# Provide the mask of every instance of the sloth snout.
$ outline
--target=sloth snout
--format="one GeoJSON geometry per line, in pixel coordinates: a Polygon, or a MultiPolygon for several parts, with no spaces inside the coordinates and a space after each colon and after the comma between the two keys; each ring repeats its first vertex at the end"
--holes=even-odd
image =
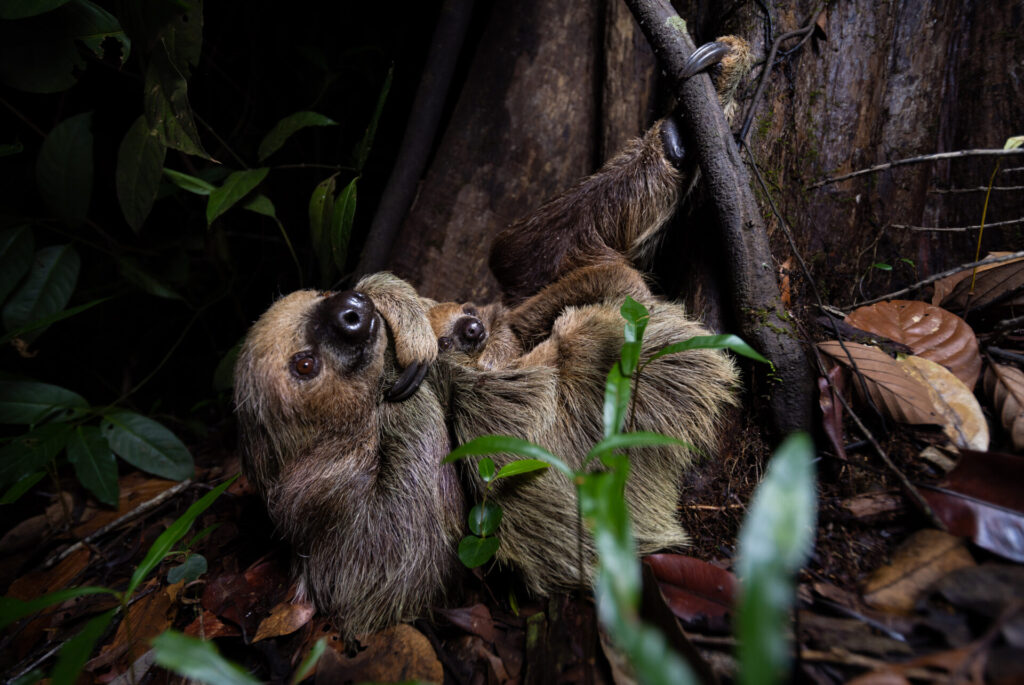
{"type": "Polygon", "coordinates": [[[350,290],[339,293],[328,298],[323,304],[326,322],[330,331],[339,341],[349,344],[358,345],[366,342],[374,331],[375,307],[371,299],[366,295],[358,291],[350,290]]]}
{"type": "Polygon", "coordinates": [[[486,330],[483,324],[475,317],[468,316],[460,318],[455,327],[455,332],[459,339],[470,345],[476,345],[483,341],[486,335],[486,330]]]}

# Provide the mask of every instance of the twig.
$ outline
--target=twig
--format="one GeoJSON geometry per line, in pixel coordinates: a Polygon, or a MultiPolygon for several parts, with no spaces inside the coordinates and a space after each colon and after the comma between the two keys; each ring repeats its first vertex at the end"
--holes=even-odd
{"type": "Polygon", "coordinates": [[[964,232],[974,230],[979,230],[984,227],[996,227],[1014,225],[1024,223],[1024,217],[1015,219],[998,222],[992,222],[981,225],[975,225],[956,227],[926,227],[920,226],[891,224],[889,228],[906,229],[917,231],[942,232],[964,232]]]}
{"type": "Polygon", "coordinates": [[[356,269],[356,277],[384,268],[403,219],[413,201],[421,175],[431,151],[458,57],[460,53],[473,5],[473,0],[446,0],[443,4],[433,36],[425,68],[417,90],[397,157],[381,198],[356,269]]]}
{"type": "Polygon", "coordinates": [[[987,353],[1000,358],[1019,363],[1024,363],[1024,354],[1022,354],[996,347],[990,347],[987,348],[987,353]]]}
{"type": "MultiPolygon", "coordinates": [[[[956,194],[980,192],[985,192],[990,189],[986,186],[972,188],[931,188],[927,192],[938,194],[956,194]]],[[[1019,191],[1024,190],[1024,186],[992,186],[991,191],[1019,191]]]]}
{"type": "Polygon", "coordinates": [[[990,332],[995,333],[1007,330],[1012,330],[1024,326],[1024,315],[1002,320],[992,326],[990,332]]]}
{"type": "Polygon", "coordinates": [[[745,509],[747,505],[743,504],[712,505],[693,504],[683,506],[682,508],[687,509],[717,511],[736,509],[745,509]]]}
{"type": "Polygon", "coordinates": [[[975,149],[936,153],[897,160],[877,165],[839,176],[827,178],[806,187],[805,190],[815,189],[820,187],[863,175],[889,169],[898,166],[937,160],[979,156],[995,156],[1018,155],[1024,154],[1024,147],[1010,150],[996,149],[975,149]]]}
{"type": "Polygon", "coordinates": [[[916,283],[894,292],[871,299],[858,302],[847,308],[851,310],[858,307],[896,298],[919,289],[937,281],[965,270],[980,266],[995,264],[1010,261],[1024,257],[1024,250],[997,257],[989,257],[979,261],[964,264],[926,278],[916,283]]]}
{"type": "Polygon", "coordinates": [[[181,482],[139,505],[136,508],[102,527],[88,536],[70,546],[58,554],[50,556],[43,564],[44,570],[51,567],[73,553],[114,529],[139,517],[180,493],[193,483],[190,479],[181,482]]]}
{"type": "Polygon", "coordinates": [[[1002,172],[1003,173],[1017,172],[1024,171],[1024,166],[1019,166],[1021,167],[1011,167],[1003,169],[1002,172]]]}

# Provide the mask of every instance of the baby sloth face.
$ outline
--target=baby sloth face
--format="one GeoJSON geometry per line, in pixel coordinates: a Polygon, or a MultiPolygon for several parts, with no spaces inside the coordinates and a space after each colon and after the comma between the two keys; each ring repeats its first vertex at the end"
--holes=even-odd
{"type": "Polygon", "coordinates": [[[472,354],[479,352],[484,346],[488,337],[488,330],[476,307],[470,304],[463,305],[456,303],[442,303],[431,308],[428,314],[432,327],[437,338],[439,352],[443,353],[451,351],[472,354]]]}

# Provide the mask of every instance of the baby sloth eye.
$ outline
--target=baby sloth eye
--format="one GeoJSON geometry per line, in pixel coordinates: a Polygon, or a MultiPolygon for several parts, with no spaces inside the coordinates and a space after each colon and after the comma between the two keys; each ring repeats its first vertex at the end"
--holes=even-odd
{"type": "Polygon", "coordinates": [[[320,370],[320,363],[318,357],[309,351],[302,351],[293,356],[290,365],[292,373],[300,380],[308,380],[316,376],[320,370]]]}
{"type": "Polygon", "coordinates": [[[441,351],[446,351],[452,347],[453,342],[452,338],[447,336],[443,336],[438,339],[438,346],[441,351]]]}

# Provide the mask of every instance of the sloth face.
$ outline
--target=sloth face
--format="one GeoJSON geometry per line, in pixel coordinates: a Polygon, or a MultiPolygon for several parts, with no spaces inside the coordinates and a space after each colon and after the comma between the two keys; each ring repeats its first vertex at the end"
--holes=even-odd
{"type": "Polygon", "coordinates": [[[431,308],[428,314],[431,325],[437,338],[439,353],[453,351],[474,354],[483,348],[488,337],[488,330],[475,306],[470,304],[462,305],[455,303],[442,303],[431,308]]]}

